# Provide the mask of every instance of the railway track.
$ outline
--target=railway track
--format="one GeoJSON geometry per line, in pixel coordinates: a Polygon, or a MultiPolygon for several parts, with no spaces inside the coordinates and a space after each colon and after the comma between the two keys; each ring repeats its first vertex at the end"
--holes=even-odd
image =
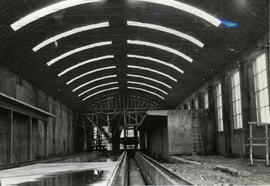
{"type": "Polygon", "coordinates": [[[183,178],[176,174],[166,167],[160,163],[146,155],[138,151],[134,152],[134,157],[129,155],[125,152],[119,157],[117,166],[111,179],[108,185],[118,185],[122,186],[131,185],[142,185],[142,179],[142,177],[144,181],[145,185],[194,185],[193,183],[183,178]],[[138,168],[135,167],[138,166],[138,168]],[[133,178],[132,176],[133,173],[133,178]],[[135,179],[134,177],[135,174],[135,179]]]}

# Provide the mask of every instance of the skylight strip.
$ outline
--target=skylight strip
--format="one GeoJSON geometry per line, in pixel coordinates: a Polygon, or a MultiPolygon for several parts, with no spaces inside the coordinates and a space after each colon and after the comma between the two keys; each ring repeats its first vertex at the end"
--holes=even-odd
{"type": "Polygon", "coordinates": [[[16,31],[25,26],[39,19],[48,15],[59,11],[62,10],[79,5],[90,3],[98,2],[101,1],[105,1],[103,0],[65,0],[60,2],[59,2],[45,7],[38,10],[30,14],[29,14],[22,18],[10,25],[13,30],[16,31]]]}
{"type": "Polygon", "coordinates": [[[73,82],[87,75],[89,75],[96,72],[107,70],[111,69],[115,69],[117,67],[115,66],[109,66],[107,67],[100,68],[90,71],[89,71],[78,76],[77,76],[66,83],[68,85],[73,82]]]}
{"type": "Polygon", "coordinates": [[[187,12],[203,19],[217,27],[221,24],[221,21],[217,18],[204,11],[199,9],[195,7],[175,0],[132,0],[135,1],[140,1],[157,4],[167,6],[178,9],[179,10],[187,12]]]}
{"type": "Polygon", "coordinates": [[[55,58],[48,62],[47,63],[48,66],[50,66],[55,63],[62,59],[74,54],[85,50],[90,49],[97,47],[109,45],[113,44],[112,43],[112,41],[103,41],[105,42],[100,42],[88,45],[81,47],[75,49],[65,53],[55,58]]]}
{"type": "Polygon", "coordinates": [[[202,48],[204,45],[204,43],[203,43],[197,39],[192,36],[189,35],[179,31],[166,27],[154,24],[145,23],[132,21],[127,21],[127,25],[131,26],[147,28],[156,30],[170,34],[174,35],[176,36],[187,40],[202,48]]]}
{"type": "Polygon", "coordinates": [[[157,87],[144,83],[133,81],[127,81],[127,83],[132,84],[139,85],[151,88],[159,91],[165,94],[166,95],[168,95],[168,93],[161,89],[157,87]]]}
{"type": "Polygon", "coordinates": [[[164,76],[176,82],[177,82],[177,79],[176,79],[169,75],[158,71],[153,69],[148,68],[140,66],[130,65],[128,65],[128,68],[132,68],[137,69],[144,70],[156,73],[164,76]]]}
{"type": "Polygon", "coordinates": [[[128,86],[128,89],[138,90],[141,91],[146,92],[150,94],[154,95],[164,100],[165,98],[161,96],[160,95],[148,90],[141,88],[130,86],[128,86]]]}
{"type": "Polygon", "coordinates": [[[152,47],[162,50],[172,53],[179,56],[183,58],[189,62],[193,62],[193,59],[179,51],[169,47],[162,45],[154,43],[144,41],[134,40],[127,40],[127,43],[130,44],[141,45],[145,46],[152,47]]]}
{"type": "Polygon", "coordinates": [[[98,81],[106,79],[113,78],[117,77],[117,75],[108,75],[110,76],[105,76],[92,80],[87,82],[80,85],[74,89],[73,88],[73,92],[74,92],[82,88],[82,87],[86,87],[85,86],[98,81]]]}
{"type": "Polygon", "coordinates": [[[93,24],[76,28],[70,30],[60,34],[54,36],[42,42],[36,46],[32,49],[35,53],[36,52],[42,48],[56,41],[74,34],[89,30],[91,30],[101,28],[107,27],[109,26],[109,22],[101,22],[103,23],[93,24]]]}
{"type": "Polygon", "coordinates": [[[155,62],[169,67],[172,68],[177,71],[183,74],[184,72],[183,70],[179,68],[174,65],[167,62],[163,61],[150,57],[138,55],[128,54],[127,57],[131,58],[135,58],[147,60],[155,62]]]}
{"type": "Polygon", "coordinates": [[[60,73],[59,72],[58,77],[60,77],[65,74],[72,70],[76,69],[77,68],[86,64],[87,64],[98,61],[108,59],[114,58],[114,56],[112,55],[106,55],[108,56],[104,56],[91,59],[81,62],[66,69],[60,73]]]}
{"type": "Polygon", "coordinates": [[[78,97],[80,97],[85,94],[89,92],[98,88],[110,85],[113,85],[118,83],[116,80],[115,82],[111,82],[99,85],[98,85],[87,90],[78,95],[78,97]]]}
{"type": "Polygon", "coordinates": [[[165,86],[166,87],[170,89],[171,89],[173,88],[169,85],[161,81],[148,77],[134,74],[127,74],[128,77],[140,78],[155,82],[165,86]]]}
{"type": "Polygon", "coordinates": [[[83,101],[88,100],[86,99],[90,99],[89,98],[101,93],[113,90],[119,89],[119,87],[113,87],[111,88],[105,89],[92,94],[83,99],[83,101]]]}

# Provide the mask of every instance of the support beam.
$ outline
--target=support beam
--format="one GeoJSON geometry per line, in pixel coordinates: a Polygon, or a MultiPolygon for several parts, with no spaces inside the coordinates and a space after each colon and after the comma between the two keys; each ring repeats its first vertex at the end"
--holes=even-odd
{"type": "Polygon", "coordinates": [[[14,121],[14,117],[13,113],[14,115],[13,111],[10,111],[10,119],[9,134],[9,143],[10,141],[9,146],[9,150],[8,154],[9,158],[8,156],[9,159],[8,162],[11,163],[13,163],[13,133],[14,121]]]}
{"type": "Polygon", "coordinates": [[[28,160],[32,160],[32,135],[33,137],[32,130],[33,118],[31,117],[29,117],[29,124],[28,139],[28,151],[27,149],[28,155],[28,160]]]}
{"type": "Polygon", "coordinates": [[[98,122],[98,118],[97,117],[97,122],[95,122],[91,119],[90,118],[89,116],[86,116],[87,120],[97,127],[99,131],[103,134],[108,141],[111,141],[110,137],[107,133],[102,126],[100,126],[98,122]]]}

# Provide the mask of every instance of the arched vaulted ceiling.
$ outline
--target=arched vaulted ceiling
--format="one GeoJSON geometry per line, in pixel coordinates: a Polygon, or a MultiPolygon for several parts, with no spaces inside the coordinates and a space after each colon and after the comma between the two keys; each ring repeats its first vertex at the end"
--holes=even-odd
{"type": "Polygon", "coordinates": [[[160,0],[39,0],[6,0],[0,2],[0,57],[2,65],[17,73],[44,91],[70,106],[83,109],[101,100],[110,99],[111,94],[126,95],[135,94],[145,100],[155,100],[159,108],[174,108],[189,94],[218,72],[225,65],[233,60],[245,49],[252,44],[261,36],[269,32],[269,0],[263,0],[160,0]]]}

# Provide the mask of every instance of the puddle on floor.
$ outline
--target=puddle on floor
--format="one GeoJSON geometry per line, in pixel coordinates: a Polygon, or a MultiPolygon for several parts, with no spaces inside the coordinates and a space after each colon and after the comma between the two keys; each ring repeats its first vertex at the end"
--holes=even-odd
{"type": "Polygon", "coordinates": [[[90,161],[91,162],[114,162],[118,160],[118,157],[114,156],[116,157],[101,157],[97,159],[90,161]]]}
{"type": "Polygon", "coordinates": [[[14,177],[3,179],[0,182],[0,186],[15,186],[13,185],[22,186],[83,186],[94,185],[98,185],[102,186],[107,184],[109,177],[109,175],[107,171],[95,170],[90,170],[86,171],[74,172],[56,173],[52,175],[34,175],[19,177],[14,177]]]}

